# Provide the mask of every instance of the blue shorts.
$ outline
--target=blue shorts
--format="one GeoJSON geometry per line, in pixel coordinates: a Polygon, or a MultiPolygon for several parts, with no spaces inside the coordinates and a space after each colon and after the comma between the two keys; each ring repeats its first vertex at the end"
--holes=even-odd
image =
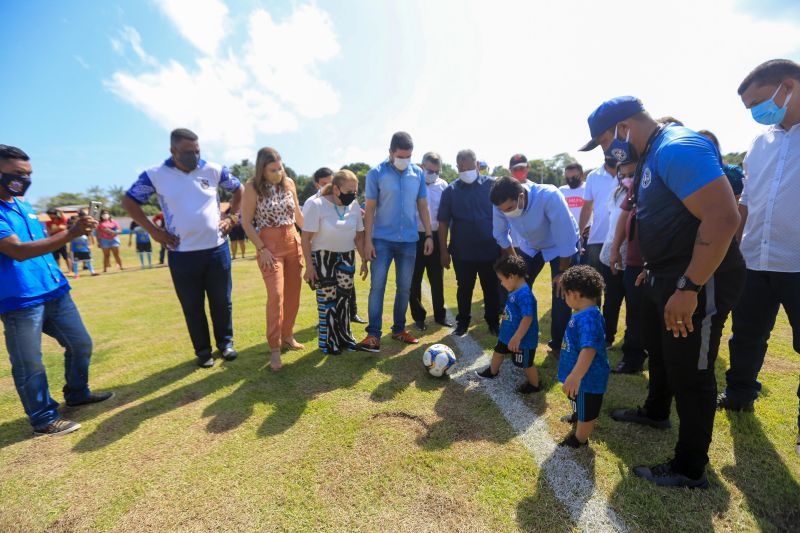
{"type": "Polygon", "coordinates": [[[595,420],[599,417],[603,398],[603,394],[583,392],[579,392],[577,398],[574,399],[570,398],[573,411],[577,414],[577,420],[580,422],[587,422],[595,420]]]}
{"type": "Polygon", "coordinates": [[[529,368],[533,366],[535,352],[535,348],[523,348],[518,352],[512,352],[504,342],[498,340],[494,348],[494,352],[504,355],[512,355],[512,361],[515,366],[523,368],[529,368]]]}
{"type": "Polygon", "coordinates": [[[109,248],[118,247],[120,246],[120,242],[118,238],[110,239],[98,238],[99,243],[100,247],[104,249],[109,248]]]}

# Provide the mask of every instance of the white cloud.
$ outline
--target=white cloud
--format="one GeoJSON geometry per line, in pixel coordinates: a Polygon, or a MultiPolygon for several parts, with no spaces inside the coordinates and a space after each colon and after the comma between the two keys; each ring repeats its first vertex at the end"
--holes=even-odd
{"type": "Polygon", "coordinates": [[[91,67],[82,56],[78,55],[74,55],[74,58],[79,65],[83,68],[87,70],[91,70],[91,67]]]}
{"type": "Polygon", "coordinates": [[[210,55],[215,54],[219,45],[224,38],[227,32],[229,10],[226,4],[218,0],[157,0],[158,4],[164,13],[172,22],[186,39],[201,51],[210,55]]]}
{"type": "Polygon", "coordinates": [[[127,48],[129,47],[139,61],[148,65],[158,65],[156,59],[146,53],[142,45],[141,36],[135,28],[128,26],[124,26],[118,33],[118,38],[111,38],[110,42],[113,50],[117,53],[124,56],[127,48]]]}
{"type": "MultiPolygon", "coordinates": [[[[265,10],[255,10],[249,17],[249,38],[241,51],[230,50],[224,55],[216,53],[210,42],[197,47],[203,52],[193,65],[185,65],[173,60],[162,62],[152,60],[142,47],[135,30],[126,28],[122,34],[140,59],[145,63],[154,67],[142,73],[118,71],[105,83],[110,90],[143,112],[167,131],[177,127],[189,127],[197,132],[204,147],[218,150],[217,156],[229,160],[254,157],[259,135],[295,131],[299,125],[298,116],[317,118],[336,113],[339,108],[339,97],[331,85],[320,78],[316,71],[317,64],[331,59],[339,53],[339,45],[328,15],[314,6],[300,6],[283,22],[277,24],[265,10]],[[269,38],[262,38],[263,33],[271,34],[269,38]]],[[[170,9],[177,9],[173,2],[170,9]]]]}

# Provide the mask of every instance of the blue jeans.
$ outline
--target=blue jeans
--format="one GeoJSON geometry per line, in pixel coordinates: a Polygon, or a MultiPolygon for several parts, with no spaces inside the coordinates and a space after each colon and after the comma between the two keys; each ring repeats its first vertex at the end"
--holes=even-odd
{"type": "Polygon", "coordinates": [[[205,358],[211,356],[212,350],[205,308],[205,297],[208,296],[212,324],[217,348],[221,351],[233,346],[233,333],[231,291],[232,287],[230,250],[227,242],[218,247],[205,250],[182,252],[168,251],[168,263],[177,296],[180,301],[196,357],[205,358]]]}
{"type": "Polygon", "coordinates": [[[793,333],[793,349],[800,354],[800,273],[789,273],[758,271],[747,269],[743,294],[732,314],[732,336],[729,341],[730,359],[730,368],[726,374],[727,387],[726,395],[739,402],[748,402],[756,399],[761,389],[761,385],[757,379],[765,358],[769,338],[774,327],[780,306],[783,305],[793,333]]]}
{"type": "Polygon", "coordinates": [[[65,349],[64,356],[66,384],[63,389],[64,397],[68,403],[79,402],[89,396],[88,372],[92,348],[92,341],[82,322],[80,314],[69,293],[41,304],[4,313],[0,317],[3,323],[6,345],[10,358],[13,379],[25,412],[35,430],[44,427],[60,418],[57,409],[59,405],[50,395],[45,368],[42,361],[41,342],[42,332],[53,338],[65,349]]]}
{"type": "Polygon", "coordinates": [[[373,239],[376,256],[371,265],[371,285],[369,294],[368,307],[369,323],[366,329],[368,335],[380,338],[382,334],[382,321],[384,297],[388,273],[391,263],[395,262],[396,289],[393,313],[393,320],[392,333],[398,333],[405,330],[406,312],[409,304],[411,283],[416,260],[416,242],[397,242],[380,239],[373,239]]]}

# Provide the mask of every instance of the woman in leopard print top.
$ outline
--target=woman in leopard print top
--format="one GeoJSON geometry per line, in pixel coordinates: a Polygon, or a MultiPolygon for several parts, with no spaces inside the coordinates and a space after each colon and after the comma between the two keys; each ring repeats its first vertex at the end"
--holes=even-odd
{"type": "Polygon", "coordinates": [[[299,238],[294,224],[302,227],[303,219],[299,204],[295,183],[286,176],[280,155],[272,148],[262,148],[257,155],[255,177],[245,185],[242,209],[242,225],[248,237],[256,246],[258,263],[267,289],[267,339],[271,352],[270,368],[274,371],[279,371],[282,365],[280,356],[282,346],[291,350],[299,350],[305,348],[295,340],[293,330],[299,307],[303,265],[303,258],[299,238]]]}

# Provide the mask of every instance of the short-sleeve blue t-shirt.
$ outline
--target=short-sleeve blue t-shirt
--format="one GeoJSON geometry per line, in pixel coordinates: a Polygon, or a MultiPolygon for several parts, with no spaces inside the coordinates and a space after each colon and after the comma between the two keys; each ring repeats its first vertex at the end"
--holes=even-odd
{"type": "Polygon", "coordinates": [[[523,284],[523,286],[508,295],[504,311],[501,319],[499,340],[507,345],[516,332],[524,316],[533,316],[533,321],[523,338],[520,344],[520,348],[529,349],[536,348],[538,341],[538,332],[537,307],[535,298],[530,288],[527,284],[523,284]]]}
{"type": "Polygon", "coordinates": [[[91,252],[88,236],[84,235],[80,235],[71,241],[71,252],[77,252],[82,253],[91,252]]]}
{"type": "Polygon", "coordinates": [[[644,162],[638,190],[636,219],[642,255],[651,270],[669,269],[683,270],[691,259],[699,222],[681,201],[724,174],[716,148],[708,139],[690,129],[675,125],[667,125],[653,142],[644,162]]]}
{"type": "Polygon", "coordinates": [[[150,237],[147,231],[141,226],[138,226],[133,229],[137,244],[147,244],[151,242],[150,237]]]}
{"type": "Polygon", "coordinates": [[[579,391],[597,394],[605,393],[607,385],[610,369],[605,342],[605,329],[604,320],[598,307],[594,306],[573,314],[566,330],[560,355],[558,371],[558,380],[563,383],[576,365],[580,352],[584,348],[590,347],[596,349],[596,354],[587,372],[581,381],[579,391]]]}

